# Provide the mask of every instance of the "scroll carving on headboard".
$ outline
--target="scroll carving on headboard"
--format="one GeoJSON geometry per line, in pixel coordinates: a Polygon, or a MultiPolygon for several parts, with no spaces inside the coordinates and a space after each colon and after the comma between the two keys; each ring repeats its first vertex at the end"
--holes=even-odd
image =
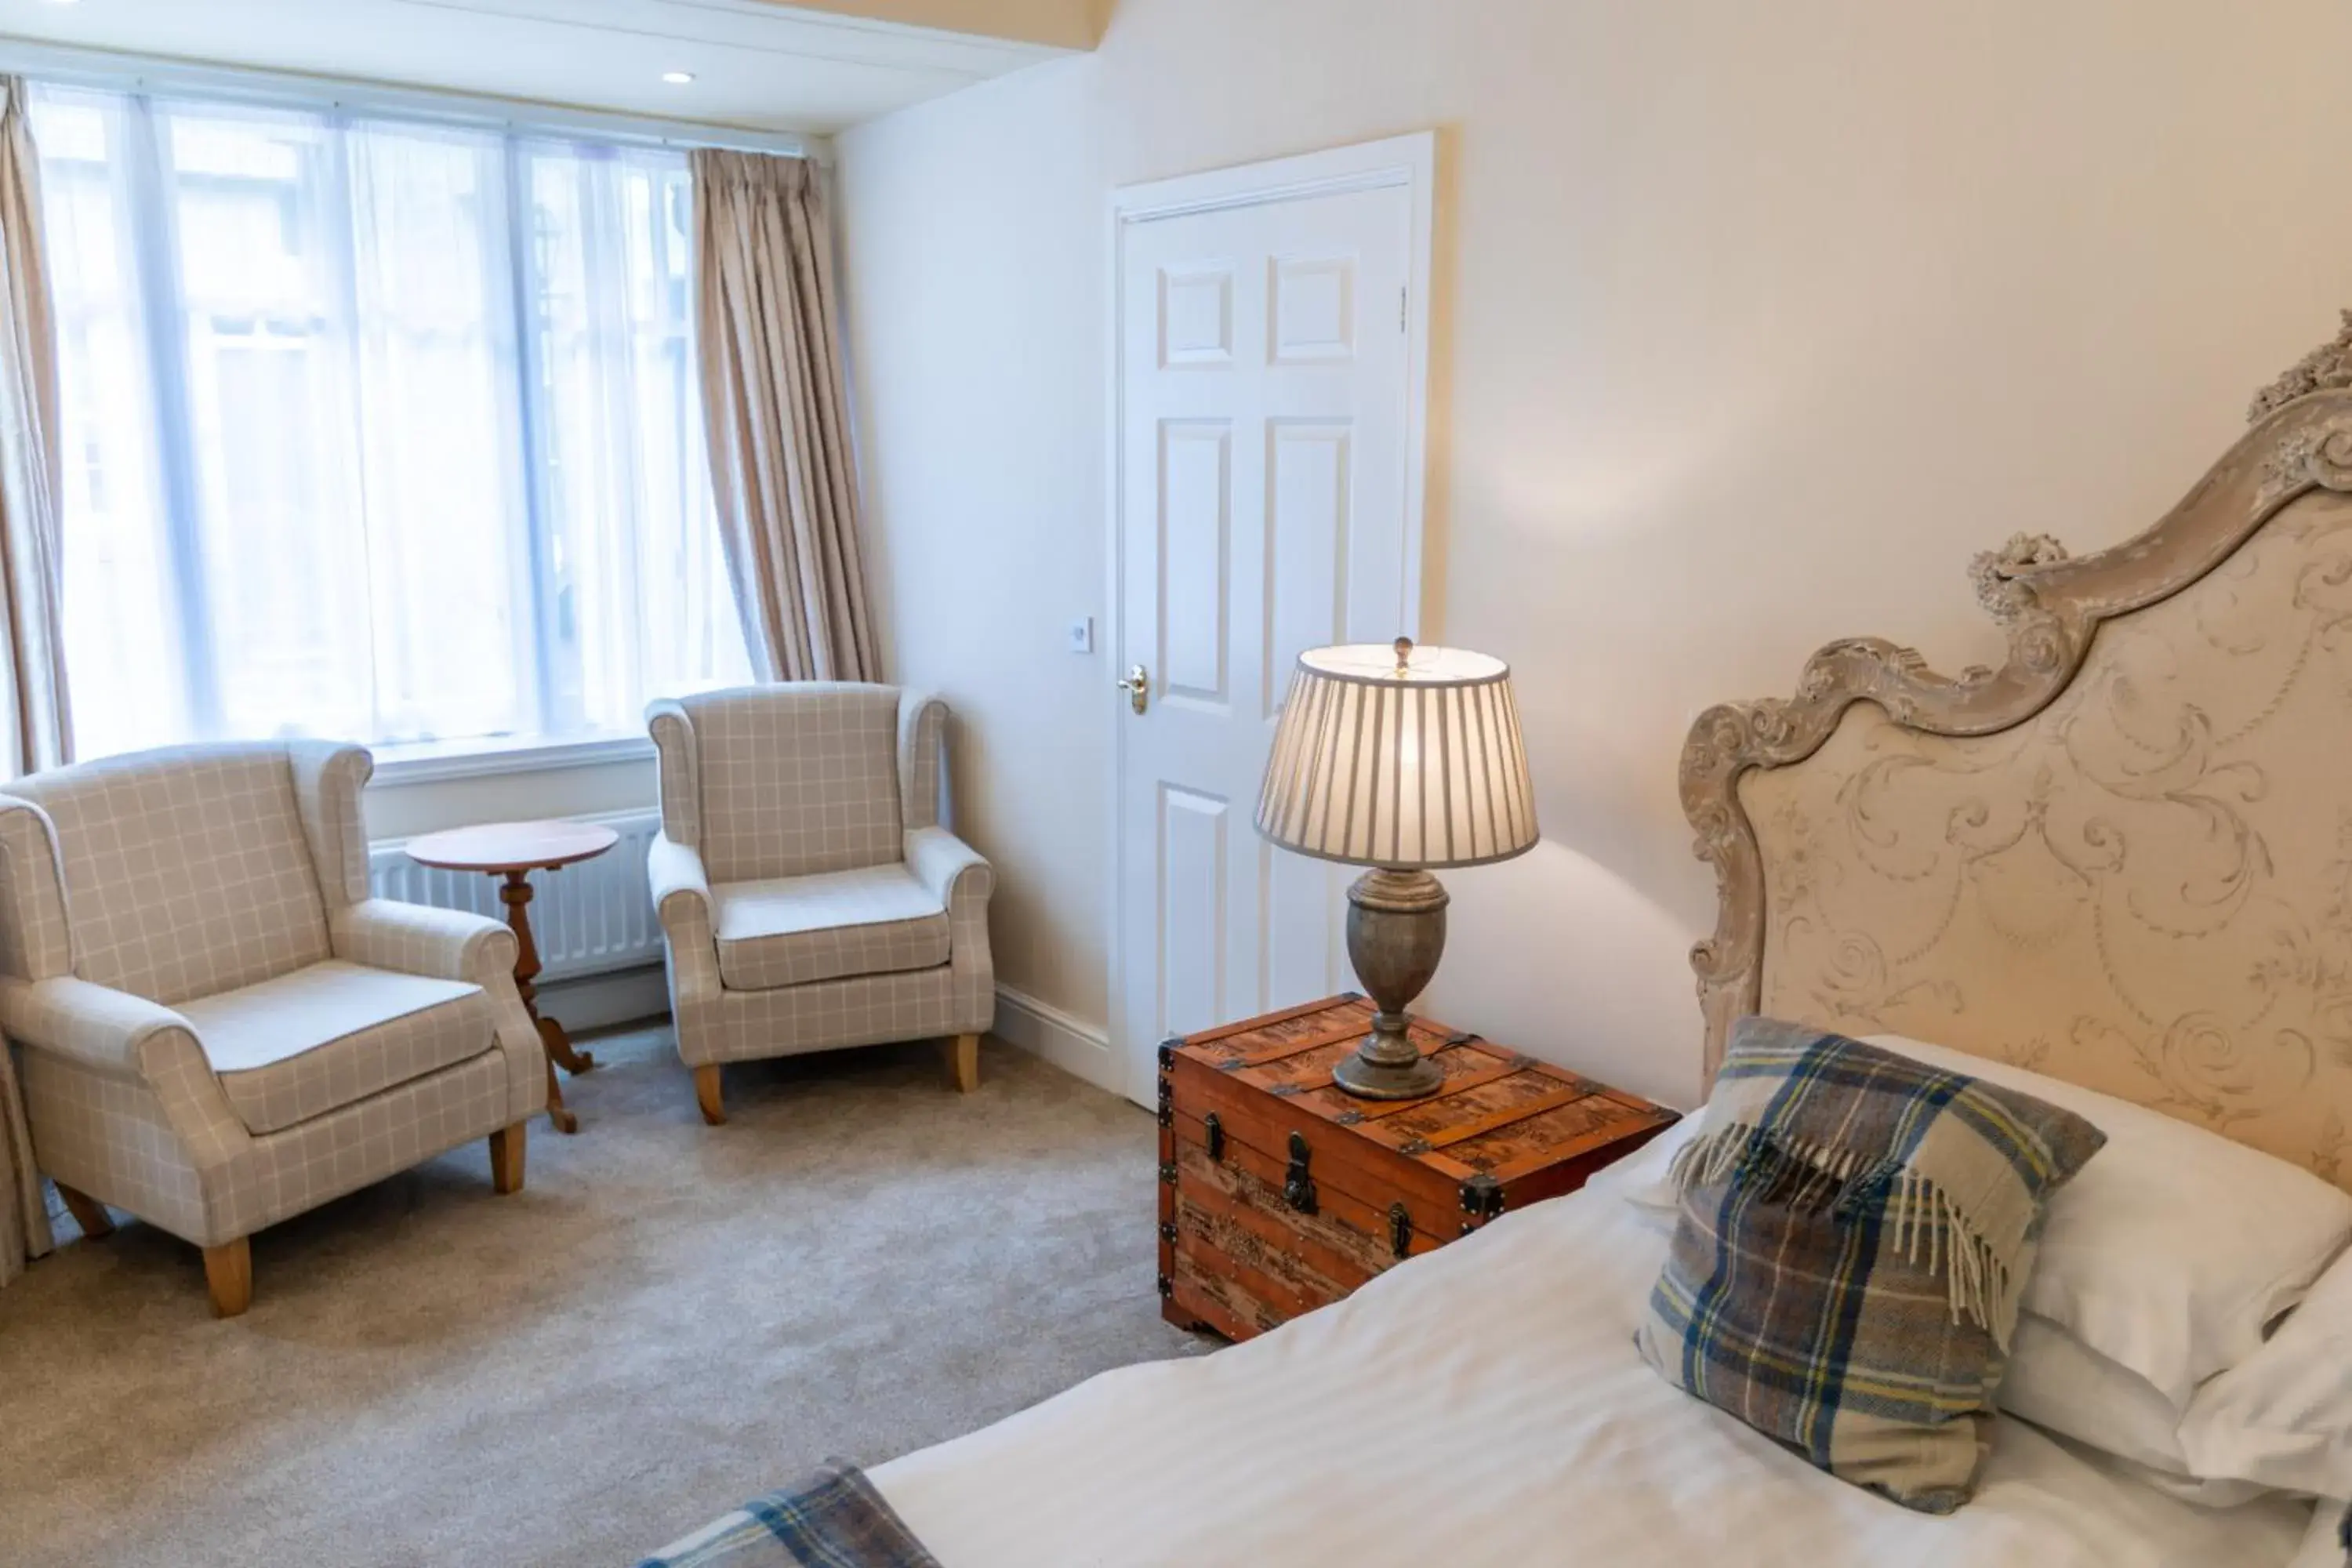
{"type": "Polygon", "coordinates": [[[2341,312],[2341,326],[2336,337],[2314,349],[2256,395],[2249,408],[2248,424],[2257,425],[2288,403],[2319,391],[2352,388],[2352,309],[2341,312]]]}
{"type": "Polygon", "coordinates": [[[2020,534],[1970,565],[1979,597],[2007,635],[2004,662],[1945,677],[1912,650],[1878,638],[1832,642],[1808,661],[1793,698],[1716,706],[1695,722],[1681,760],[1682,803],[1719,886],[1717,929],[1694,949],[1711,1078],[1734,1019],[1761,1010],[1853,1033],[1897,1032],[2013,1060],[2200,1121],[2352,1184],[2352,312],[2345,333],[2256,399],[2257,422],[2168,514],[2134,540],[2077,559],[2050,536],[2020,534]]]}

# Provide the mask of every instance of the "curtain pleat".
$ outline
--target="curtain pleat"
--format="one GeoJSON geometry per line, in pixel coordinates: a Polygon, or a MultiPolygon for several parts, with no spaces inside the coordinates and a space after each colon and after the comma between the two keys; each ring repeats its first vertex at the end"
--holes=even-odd
{"type": "Polygon", "coordinates": [[[862,529],[832,271],[832,247],[821,174],[805,160],[703,149],[692,154],[696,213],[698,353],[714,490],[748,645],[767,679],[873,680],[880,676],[861,553],[862,529]]]}
{"type": "Polygon", "coordinates": [[[16,1279],[31,1258],[44,1255],[52,1248],[53,1239],[17,1084],[13,1048],[0,1043],[0,1287],[16,1279]]]}
{"type": "MultiPolygon", "coordinates": [[[[47,282],[39,216],[38,172],[22,79],[8,76],[0,85],[0,619],[5,619],[6,668],[0,688],[9,710],[4,765],[9,777],[70,761],[69,725],[61,634],[60,459],[57,447],[58,385],[54,321],[47,282]]],[[[0,1285],[16,1278],[29,1258],[48,1251],[52,1239],[9,1047],[0,1043],[0,1285]]]]}
{"type": "Polygon", "coordinates": [[[57,442],[59,395],[57,349],[41,231],[37,159],[27,116],[26,85],[20,77],[0,78],[0,550],[5,555],[9,755],[0,759],[11,777],[71,761],[67,687],[62,645],[61,463],[57,442]]]}

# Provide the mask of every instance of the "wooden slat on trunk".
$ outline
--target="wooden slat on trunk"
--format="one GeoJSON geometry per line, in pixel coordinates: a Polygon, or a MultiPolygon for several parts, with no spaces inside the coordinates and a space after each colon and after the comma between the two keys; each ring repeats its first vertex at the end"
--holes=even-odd
{"type": "Polygon", "coordinates": [[[1352,994],[1279,1011],[1170,1043],[1162,1048],[1160,1269],[1167,1317],[1244,1338],[1340,1297],[1395,1263],[1392,1208],[1400,1205],[1410,1222],[1409,1254],[1429,1252],[1507,1210],[1575,1190],[1593,1173],[1638,1148],[1675,1119],[1649,1102],[1427,1020],[1414,1020],[1411,1037],[1444,1073],[1444,1086],[1422,1100],[1360,1101],[1334,1086],[1330,1074],[1370,1026],[1371,1005],[1352,994]],[[1288,1190],[1295,1136],[1305,1147],[1313,1208],[1304,1212],[1288,1190]],[[1207,1119],[1214,1115],[1223,1147],[1213,1154],[1207,1119]]]}

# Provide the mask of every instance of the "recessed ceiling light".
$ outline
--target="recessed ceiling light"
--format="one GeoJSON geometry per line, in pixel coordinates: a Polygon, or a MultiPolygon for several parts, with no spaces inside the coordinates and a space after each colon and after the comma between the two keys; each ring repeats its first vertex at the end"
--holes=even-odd
{"type": "Polygon", "coordinates": [[[662,73],[661,79],[665,83],[680,86],[692,84],[696,79],[695,73],[684,70],[669,70],[662,73]]]}

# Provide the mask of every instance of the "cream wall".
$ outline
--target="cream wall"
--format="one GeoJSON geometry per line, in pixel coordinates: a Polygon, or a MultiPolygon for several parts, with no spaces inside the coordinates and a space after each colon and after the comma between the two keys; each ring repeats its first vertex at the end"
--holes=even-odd
{"type": "Polygon", "coordinates": [[[897,678],[944,690],[962,717],[954,769],[961,826],[999,864],[998,960],[1005,982],[1088,1021],[1104,1020],[1110,651],[1063,652],[1066,622],[1104,611],[1105,195],[1115,184],[1432,126],[1443,128],[1427,629],[1507,658],[1518,670],[1548,842],[1521,862],[1452,877],[1454,939],[1429,1011],[1639,1089],[1686,1100],[1698,1088],[1698,1020],[1684,950],[1712,921],[1712,882],[1691,855],[1673,783],[1685,726],[1711,700],[1787,692],[1806,653],[1831,637],[1874,631],[1916,642],[1948,668],[1998,651],[1963,579],[1969,555],[2020,529],[2057,531],[2080,552],[2126,536],[2171,503],[2235,433],[2250,390],[2329,331],[2352,289],[2352,97],[2339,89],[2352,14],[2327,0],[2226,7],[2190,0],[1789,0],[1768,7],[1736,0],[1122,0],[1097,55],[1044,66],[854,130],[839,142],[845,282],[877,573],[897,678]]]}

